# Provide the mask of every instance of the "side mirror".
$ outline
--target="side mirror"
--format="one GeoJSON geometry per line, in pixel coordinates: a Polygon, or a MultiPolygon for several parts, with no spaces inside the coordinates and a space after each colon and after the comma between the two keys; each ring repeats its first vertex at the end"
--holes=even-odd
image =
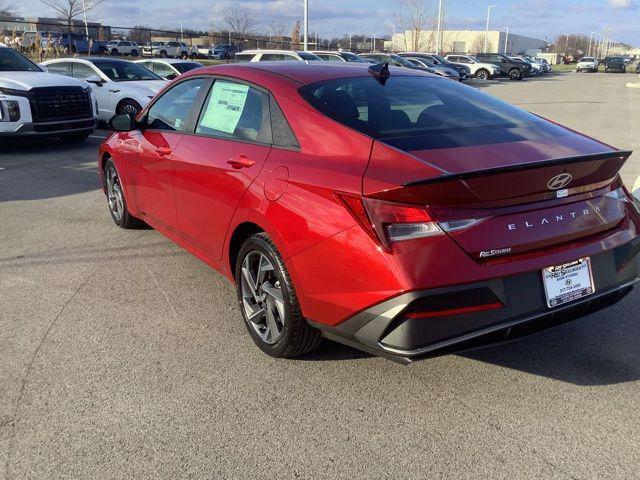
{"type": "Polygon", "coordinates": [[[89,83],[94,84],[98,86],[102,86],[103,84],[103,80],[101,79],[96,75],[89,75],[85,80],[89,83]]]}
{"type": "Polygon", "coordinates": [[[112,117],[108,124],[111,129],[117,132],[127,132],[132,131],[136,129],[136,124],[135,117],[129,114],[119,114],[112,117]]]}
{"type": "Polygon", "coordinates": [[[172,80],[178,77],[178,74],[176,73],[172,73],[166,76],[165,77],[166,80],[172,80]]]}

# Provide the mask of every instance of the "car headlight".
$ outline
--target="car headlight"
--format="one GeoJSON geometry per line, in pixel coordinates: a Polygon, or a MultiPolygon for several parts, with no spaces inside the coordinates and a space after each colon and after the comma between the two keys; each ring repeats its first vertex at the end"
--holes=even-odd
{"type": "Polygon", "coordinates": [[[20,109],[18,101],[10,101],[2,100],[0,103],[0,122],[17,122],[20,118],[20,109]]]}
{"type": "Polygon", "coordinates": [[[2,94],[14,96],[27,97],[29,96],[29,91],[11,89],[2,87],[0,87],[0,94],[2,94]]]}

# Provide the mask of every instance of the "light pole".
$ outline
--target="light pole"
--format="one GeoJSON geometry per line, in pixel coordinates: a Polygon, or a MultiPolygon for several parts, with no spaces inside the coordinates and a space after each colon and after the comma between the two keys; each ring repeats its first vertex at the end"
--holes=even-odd
{"type": "Polygon", "coordinates": [[[183,22],[178,22],[180,26],[181,40],[183,42],[184,42],[183,27],[183,22]]]}
{"type": "Polygon", "coordinates": [[[510,27],[506,26],[502,28],[505,29],[506,29],[506,35],[505,37],[504,52],[502,53],[507,54],[508,52],[508,44],[509,32],[509,28],[510,27]]]}
{"type": "Polygon", "coordinates": [[[352,33],[349,33],[349,51],[352,51],[352,33]]]}
{"type": "Polygon", "coordinates": [[[441,30],[442,18],[443,0],[439,0],[438,5],[437,31],[436,48],[436,55],[440,55],[441,45],[441,30]]]}
{"type": "Polygon", "coordinates": [[[308,0],[304,0],[303,28],[304,46],[304,50],[307,51],[308,49],[308,0]]]}
{"type": "Polygon", "coordinates": [[[392,25],[389,26],[392,28],[391,47],[391,51],[394,52],[395,50],[395,46],[394,39],[396,32],[396,26],[392,24],[392,25]]]}
{"type": "Polygon", "coordinates": [[[85,26],[85,33],[87,37],[89,37],[88,24],[87,20],[86,9],[85,0],[82,0],[82,5],[84,22],[85,26]]]}
{"type": "Polygon", "coordinates": [[[589,56],[591,56],[592,38],[595,32],[591,32],[589,38],[588,55],[589,56]]]}
{"type": "Polygon", "coordinates": [[[483,53],[487,53],[488,35],[489,26],[491,9],[497,5],[491,3],[488,7],[487,14],[486,24],[484,40],[483,53]]]}

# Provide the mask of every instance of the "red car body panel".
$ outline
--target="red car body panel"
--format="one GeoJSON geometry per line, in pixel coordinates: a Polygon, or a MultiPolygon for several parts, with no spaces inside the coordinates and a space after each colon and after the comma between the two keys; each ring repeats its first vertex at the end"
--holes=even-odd
{"type": "MultiPolygon", "coordinates": [[[[228,65],[191,71],[175,81],[201,75],[240,79],[268,90],[277,101],[299,143],[299,150],[231,141],[192,134],[140,131],[112,134],[100,149],[100,162],[110,156],[121,173],[130,210],[233,281],[233,235],[245,225],[255,225],[270,235],[286,262],[304,316],[318,325],[334,327],[375,305],[406,293],[505,278],[613,250],[637,238],[640,217],[634,203],[618,201],[606,194],[622,187],[617,172],[627,158],[607,145],[566,129],[554,138],[450,148],[401,149],[358,132],[323,115],[302,98],[298,90],[304,84],[337,78],[363,76],[363,68],[283,64],[277,65],[228,65]],[[484,220],[468,230],[396,243],[385,250],[358,223],[338,198],[339,192],[428,207],[436,221],[477,218],[484,220]],[[547,180],[564,171],[573,174],[572,193],[560,199],[547,186],[547,180]],[[510,247],[510,255],[480,259],[479,252],[510,247]],[[249,159],[253,165],[237,169],[228,162],[239,157],[249,159]],[[574,163],[553,164],[553,160],[577,157],[574,163]],[[598,159],[598,154],[609,154],[608,159],[598,159]]],[[[424,74],[391,69],[392,75],[420,75],[424,74]]]]}

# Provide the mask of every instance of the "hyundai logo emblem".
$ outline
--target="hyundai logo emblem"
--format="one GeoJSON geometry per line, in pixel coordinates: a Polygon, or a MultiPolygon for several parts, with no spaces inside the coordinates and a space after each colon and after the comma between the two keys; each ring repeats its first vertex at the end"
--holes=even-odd
{"type": "Polygon", "coordinates": [[[551,178],[547,185],[550,190],[556,190],[561,189],[567,186],[571,182],[573,178],[571,174],[567,173],[562,173],[551,178]]]}

